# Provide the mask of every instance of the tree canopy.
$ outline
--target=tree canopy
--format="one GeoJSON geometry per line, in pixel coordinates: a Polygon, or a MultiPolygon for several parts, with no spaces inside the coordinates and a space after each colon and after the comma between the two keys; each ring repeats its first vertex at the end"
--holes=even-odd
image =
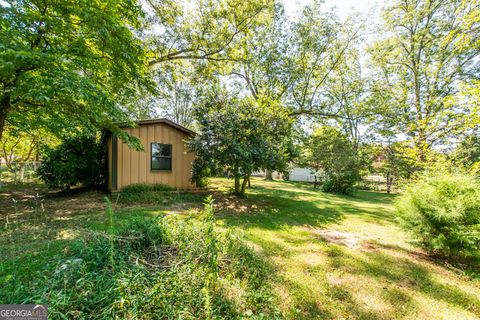
{"type": "Polygon", "coordinates": [[[478,45],[478,24],[468,19],[478,11],[478,5],[473,1],[411,0],[402,1],[398,0],[392,2],[384,12],[384,33],[382,38],[374,43],[370,50],[373,62],[378,69],[376,79],[378,104],[385,108],[379,116],[413,140],[419,157],[422,161],[426,161],[428,151],[442,143],[458,132],[466,129],[468,119],[474,112],[473,106],[459,103],[448,103],[449,99],[458,93],[461,84],[473,80],[478,73],[477,62],[479,54],[478,45]],[[464,41],[471,41],[473,45],[464,45],[464,41]]]}
{"type": "Polygon", "coordinates": [[[135,140],[117,127],[118,123],[133,124],[133,120],[162,116],[198,131],[199,135],[192,146],[200,156],[195,166],[204,165],[209,169],[195,170],[200,176],[211,170],[233,165],[228,171],[238,179],[248,177],[255,169],[283,170],[292,145],[300,146],[305,136],[319,137],[318,128],[333,128],[326,137],[336,136],[352,149],[345,158],[363,162],[366,150],[379,150],[376,159],[383,163],[383,175],[399,177],[410,171],[410,161],[420,170],[441,159],[457,159],[455,154],[444,155],[457,148],[458,155],[465,137],[478,135],[480,124],[480,88],[478,63],[480,52],[480,0],[393,0],[384,7],[381,27],[369,23],[368,17],[356,14],[342,18],[319,1],[312,1],[298,7],[298,13],[293,17],[286,12],[280,0],[221,0],[193,1],[151,0],[139,1],[113,0],[108,2],[35,0],[0,2],[0,138],[5,146],[2,135],[8,127],[7,138],[51,134],[65,140],[80,133],[90,135],[107,128],[133,147],[139,147],[135,140]],[[225,149],[203,151],[200,146],[207,141],[222,143],[225,149]],[[259,149],[246,151],[249,145],[259,149]]]}
{"type": "MultiPolygon", "coordinates": [[[[116,129],[115,122],[130,122],[130,116],[122,106],[122,102],[137,91],[147,88],[149,82],[146,65],[147,54],[141,39],[136,36],[134,30],[139,27],[142,14],[141,6],[135,1],[116,0],[107,2],[99,1],[56,1],[44,0],[24,1],[10,1],[5,5],[0,5],[0,13],[2,17],[0,24],[0,139],[6,122],[12,127],[20,127],[25,131],[45,129],[58,135],[69,135],[73,131],[103,128],[116,129]]],[[[117,130],[122,137],[127,137],[117,130]]]]}
{"type": "Polygon", "coordinates": [[[322,184],[322,190],[347,194],[351,193],[354,185],[360,178],[360,164],[353,145],[344,134],[334,127],[328,126],[324,126],[316,129],[312,135],[307,140],[304,145],[304,152],[300,163],[306,167],[311,169],[315,176],[315,182],[319,179],[322,184]]]}
{"type": "Polygon", "coordinates": [[[196,152],[197,157],[194,164],[194,178],[198,179],[202,169],[208,168],[215,173],[225,173],[233,177],[235,181],[234,191],[238,194],[244,194],[246,186],[251,174],[262,169],[279,170],[286,167],[294,152],[291,136],[291,122],[284,110],[274,103],[267,101],[260,101],[249,98],[240,99],[219,95],[208,97],[203,104],[196,109],[195,114],[200,131],[190,142],[191,149],[196,152]]]}

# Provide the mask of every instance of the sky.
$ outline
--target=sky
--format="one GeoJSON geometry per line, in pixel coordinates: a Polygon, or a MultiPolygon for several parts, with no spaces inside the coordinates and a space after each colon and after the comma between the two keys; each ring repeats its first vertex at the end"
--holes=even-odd
{"type": "MultiPolygon", "coordinates": [[[[326,10],[336,6],[337,14],[342,20],[346,18],[350,13],[354,12],[358,12],[370,15],[374,22],[378,22],[379,18],[379,10],[384,4],[386,0],[324,0],[324,6],[326,10]]],[[[290,16],[294,16],[298,13],[298,9],[304,5],[309,3],[313,0],[283,0],[284,5],[286,13],[290,16]]]]}

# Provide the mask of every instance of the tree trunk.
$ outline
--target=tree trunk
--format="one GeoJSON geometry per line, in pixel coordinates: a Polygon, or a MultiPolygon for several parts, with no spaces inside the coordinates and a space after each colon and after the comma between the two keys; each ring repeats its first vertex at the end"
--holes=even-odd
{"type": "Polygon", "coordinates": [[[240,191],[240,195],[244,195],[245,194],[245,190],[247,185],[247,183],[249,180],[250,176],[244,176],[241,189],[240,191]]]}
{"type": "Polygon", "coordinates": [[[272,171],[268,170],[266,170],[265,173],[265,180],[269,180],[271,181],[273,180],[272,171]]]}
{"type": "Polygon", "coordinates": [[[25,163],[20,163],[19,166],[18,170],[19,174],[18,181],[20,182],[24,182],[25,178],[25,163]]]}
{"type": "Polygon", "coordinates": [[[235,181],[235,194],[239,194],[240,192],[240,177],[238,176],[236,176],[234,177],[235,181]]]}
{"type": "Polygon", "coordinates": [[[251,188],[251,178],[249,175],[248,180],[248,188],[251,188]]]}
{"type": "Polygon", "coordinates": [[[0,102],[0,141],[2,140],[3,132],[5,127],[6,119],[8,112],[10,108],[10,100],[8,95],[6,96],[4,96],[2,100],[0,102]]]}
{"type": "Polygon", "coordinates": [[[390,194],[391,192],[391,181],[392,183],[390,172],[387,172],[386,181],[386,188],[387,194],[390,194]]]}
{"type": "Polygon", "coordinates": [[[424,128],[420,128],[416,138],[415,139],[415,146],[417,150],[419,158],[419,159],[422,163],[426,162],[427,158],[426,156],[427,148],[427,142],[425,130],[424,128]]]}
{"type": "Polygon", "coordinates": [[[314,175],[314,187],[316,190],[317,186],[317,177],[318,176],[314,175]]]}

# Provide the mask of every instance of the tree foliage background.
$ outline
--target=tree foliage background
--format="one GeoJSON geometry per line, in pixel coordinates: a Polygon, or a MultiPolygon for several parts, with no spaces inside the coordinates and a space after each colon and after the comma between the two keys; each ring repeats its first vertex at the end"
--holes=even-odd
{"type": "MultiPolygon", "coordinates": [[[[166,0],[124,1],[72,1],[35,0],[31,1],[8,1],[0,6],[0,137],[3,142],[21,134],[36,137],[41,132],[64,140],[79,133],[99,135],[102,129],[111,130],[133,147],[141,148],[133,137],[127,135],[117,127],[118,123],[128,123],[141,118],[166,117],[203,134],[206,129],[205,119],[215,122],[210,113],[236,109],[240,116],[221,129],[242,137],[251,131],[241,122],[255,114],[264,129],[282,120],[289,123],[278,144],[282,146],[286,136],[297,146],[319,127],[333,126],[345,137],[360,163],[362,173],[373,169],[392,181],[397,181],[445,159],[459,159],[454,154],[446,156],[459,142],[479,134],[480,116],[479,56],[480,52],[480,4],[478,0],[397,0],[386,2],[380,27],[371,25],[367,17],[357,13],[341,19],[320,1],[313,1],[299,7],[295,18],[286,14],[281,1],[269,0],[172,1],[166,0]],[[218,107],[206,110],[205,96],[214,97],[219,86],[229,98],[221,102],[216,97],[209,103],[218,107]],[[367,161],[364,150],[381,149],[367,161]]],[[[263,130],[261,137],[265,143],[261,147],[267,161],[261,160],[261,169],[282,170],[286,165],[271,155],[281,153],[273,143],[275,131],[263,130]]],[[[245,163],[253,154],[239,153],[245,163]]]]}
{"type": "Polygon", "coordinates": [[[6,125],[26,131],[45,130],[60,136],[68,136],[77,131],[86,131],[93,132],[103,128],[114,130],[125,139],[129,138],[114,124],[118,122],[127,122],[131,120],[128,112],[123,103],[138,91],[148,89],[150,81],[147,72],[146,64],[147,54],[143,42],[133,31],[141,26],[142,9],[136,1],[63,1],[36,0],[32,1],[10,1],[0,7],[0,115],[0,139],[6,125]]]}
{"type": "Polygon", "coordinates": [[[193,165],[193,179],[197,181],[201,179],[206,167],[210,172],[220,174],[225,173],[234,178],[234,193],[243,195],[250,177],[253,173],[262,169],[277,170],[285,169],[295,152],[290,134],[292,121],[278,105],[269,101],[260,101],[250,98],[239,99],[227,96],[220,93],[215,96],[208,96],[196,110],[196,117],[200,131],[190,142],[190,148],[196,152],[197,157],[193,165]]]}

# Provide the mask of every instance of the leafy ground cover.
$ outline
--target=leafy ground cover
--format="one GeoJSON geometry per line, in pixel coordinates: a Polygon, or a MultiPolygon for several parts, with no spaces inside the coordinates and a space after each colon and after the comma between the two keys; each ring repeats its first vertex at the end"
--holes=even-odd
{"type": "MultiPolygon", "coordinates": [[[[68,290],[72,280],[85,281],[80,288],[100,284],[88,276],[91,272],[77,273],[62,279],[65,283],[52,280],[62,266],[77,261],[91,261],[96,251],[104,253],[99,256],[106,258],[111,247],[108,236],[111,232],[119,237],[132,237],[124,230],[137,230],[146,227],[137,221],[178,216],[174,225],[158,224],[164,248],[176,248],[164,252],[174,252],[183,245],[185,255],[174,255],[179,271],[172,278],[197,289],[184,291],[161,287],[151,277],[159,270],[152,270],[152,251],[142,249],[137,257],[147,263],[135,264],[120,246],[121,242],[113,241],[115,256],[122,261],[113,274],[107,258],[104,267],[91,269],[105,277],[105,288],[111,288],[113,282],[117,295],[101,310],[123,312],[153,297],[146,288],[157,287],[159,296],[170,290],[183,298],[184,313],[171,313],[181,317],[222,317],[311,319],[476,319],[480,317],[480,282],[475,266],[461,267],[428,256],[413,245],[411,237],[399,228],[393,203],[395,195],[361,191],[354,197],[321,193],[310,186],[296,183],[255,179],[245,198],[238,198],[228,193],[231,182],[225,179],[213,179],[215,206],[215,229],[222,247],[219,251],[220,291],[199,289],[208,286],[205,265],[197,263],[209,251],[204,230],[195,222],[190,226],[180,226],[190,220],[188,212],[198,216],[203,196],[178,196],[146,202],[131,195],[122,201],[121,196],[111,196],[114,209],[113,230],[105,210],[104,193],[84,192],[64,194],[52,194],[40,186],[0,190],[0,210],[1,222],[0,245],[2,253],[0,260],[0,301],[4,303],[40,301],[56,293],[57,310],[68,313],[68,305],[61,305],[61,299],[81,301],[77,294],[86,290],[68,290]],[[202,306],[196,310],[187,301],[201,302],[202,306]],[[144,295],[133,295],[131,288],[140,288],[144,295]],[[200,243],[193,252],[188,249],[188,243],[200,243]],[[121,305],[121,297],[127,297],[128,304],[121,305]],[[235,240],[224,240],[230,232],[235,240]],[[209,309],[209,313],[194,313],[209,309]]],[[[154,309],[138,309],[137,313],[121,313],[132,318],[155,314],[154,309]]],[[[105,296],[100,293],[88,296],[88,301],[100,300],[105,296]]],[[[68,317],[82,316],[73,312],[68,317]]],[[[91,315],[102,315],[97,311],[91,315]]]]}

